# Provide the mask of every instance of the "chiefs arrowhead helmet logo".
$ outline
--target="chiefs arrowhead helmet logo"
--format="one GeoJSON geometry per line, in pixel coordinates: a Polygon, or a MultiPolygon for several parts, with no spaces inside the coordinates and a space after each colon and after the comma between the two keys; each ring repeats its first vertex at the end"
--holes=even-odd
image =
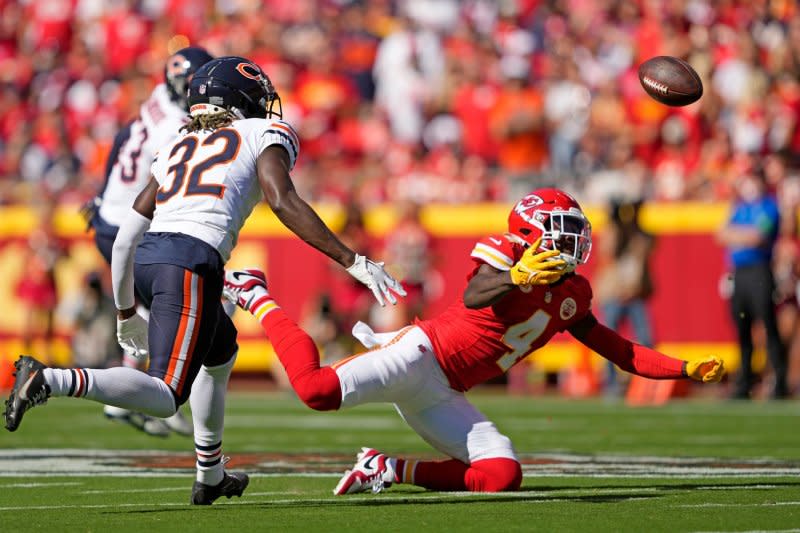
{"type": "Polygon", "coordinates": [[[544,202],[542,198],[535,194],[529,194],[519,201],[514,208],[514,211],[524,220],[529,223],[533,221],[532,215],[538,206],[543,204],[544,202]]]}

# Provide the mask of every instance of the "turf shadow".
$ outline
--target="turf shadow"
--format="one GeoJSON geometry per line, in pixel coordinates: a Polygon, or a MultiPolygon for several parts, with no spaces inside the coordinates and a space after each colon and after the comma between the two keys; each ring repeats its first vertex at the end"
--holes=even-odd
{"type": "MultiPolygon", "coordinates": [[[[348,498],[326,499],[301,499],[291,502],[272,503],[268,501],[254,502],[242,502],[235,505],[219,505],[213,506],[216,511],[226,510],[232,512],[241,507],[257,507],[273,509],[286,508],[311,508],[376,507],[406,505],[469,505],[502,502],[528,502],[532,503],[563,502],[596,503],[600,504],[620,502],[630,500],[653,499],[661,496],[651,493],[629,493],[622,495],[586,495],[564,496],[544,496],[540,494],[531,494],[530,497],[520,496],[520,491],[507,496],[499,495],[474,496],[470,495],[461,498],[435,499],[425,496],[426,493],[419,493],[419,497],[407,497],[399,496],[385,497],[377,496],[367,499],[352,499],[348,498]]],[[[103,514],[140,514],[194,512],[199,508],[187,506],[186,508],[149,509],[125,510],[110,511],[103,514]]]]}
{"type": "Polygon", "coordinates": [[[716,489],[728,487],[732,489],[746,489],[766,485],[789,488],[794,487],[800,487],[800,480],[794,481],[789,480],[775,481],[766,480],[755,482],[751,479],[744,479],[739,483],[735,482],[715,483],[709,480],[699,480],[695,482],[685,482],[673,484],[625,484],[583,485],[567,485],[551,486],[533,485],[523,486],[519,492],[554,491],[552,492],[596,489],[600,490],[633,489],[662,490],[666,491],[677,490],[692,490],[712,487],[716,489]]]}

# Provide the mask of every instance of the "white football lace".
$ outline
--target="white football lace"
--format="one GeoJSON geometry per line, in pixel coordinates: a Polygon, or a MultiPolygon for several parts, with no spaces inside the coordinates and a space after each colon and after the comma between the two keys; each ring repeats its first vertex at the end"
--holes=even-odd
{"type": "Polygon", "coordinates": [[[643,79],[643,83],[649,87],[665,95],[668,93],[668,86],[650,78],[646,76],[643,79]]]}

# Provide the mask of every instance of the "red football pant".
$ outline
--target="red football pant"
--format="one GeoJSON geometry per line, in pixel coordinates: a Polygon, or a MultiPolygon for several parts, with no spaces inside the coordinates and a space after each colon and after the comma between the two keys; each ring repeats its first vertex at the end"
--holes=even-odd
{"type": "Polygon", "coordinates": [[[314,342],[307,333],[297,326],[285,313],[282,309],[278,308],[264,315],[261,323],[287,373],[292,387],[298,396],[307,406],[317,411],[336,410],[341,406],[341,391],[339,379],[335,371],[329,367],[320,367],[320,358],[318,350],[314,342]]]}
{"type": "Polygon", "coordinates": [[[516,491],[521,487],[522,473],[520,465],[516,460],[505,458],[494,458],[475,461],[469,465],[455,459],[440,462],[430,461],[418,461],[413,470],[413,479],[404,479],[407,460],[398,459],[396,469],[396,478],[399,482],[408,483],[438,491],[458,491],[487,492],[516,491]]]}

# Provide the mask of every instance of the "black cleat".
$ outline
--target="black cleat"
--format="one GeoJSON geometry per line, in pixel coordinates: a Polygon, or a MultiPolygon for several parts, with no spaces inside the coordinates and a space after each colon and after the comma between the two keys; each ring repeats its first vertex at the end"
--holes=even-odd
{"type": "Polygon", "coordinates": [[[221,496],[225,496],[229,499],[233,496],[241,497],[249,482],[249,477],[245,474],[241,472],[225,472],[223,480],[218,485],[212,486],[195,481],[192,488],[191,505],[210,505],[221,496]]]}
{"type": "Polygon", "coordinates": [[[21,356],[15,363],[15,381],[10,395],[5,404],[5,425],[6,429],[13,432],[18,428],[26,411],[35,406],[45,404],[50,395],[51,389],[45,382],[43,371],[47,366],[32,357],[28,356],[21,356]]]}

